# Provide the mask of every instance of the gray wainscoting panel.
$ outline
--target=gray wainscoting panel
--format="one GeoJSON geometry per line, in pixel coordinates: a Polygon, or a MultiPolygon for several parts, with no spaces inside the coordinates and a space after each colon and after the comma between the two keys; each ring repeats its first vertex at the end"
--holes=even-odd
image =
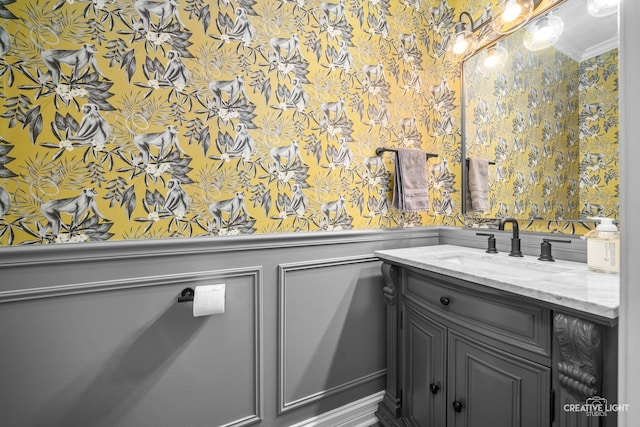
{"type": "MultiPolygon", "coordinates": [[[[385,342],[386,321],[380,264],[373,254],[377,250],[450,243],[483,248],[487,238],[474,235],[477,230],[442,227],[408,228],[404,229],[301,233],[213,238],[172,239],[10,247],[0,247],[0,427],[225,427],[251,425],[274,427],[296,425],[384,390],[386,359],[385,342]],[[175,303],[183,287],[217,283],[228,285],[225,314],[193,319],[191,303],[175,303]]],[[[523,236],[523,249],[536,254],[542,235],[523,236]]],[[[558,258],[582,247],[575,240],[569,245],[553,245],[558,258]]],[[[508,243],[509,233],[499,237],[499,251],[508,243]]]]}
{"type": "Polygon", "coordinates": [[[381,296],[382,282],[379,259],[371,256],[354,256],[279,265],[279,407],[280,413],[292,410],[361,384],[380,378],[385,375],[384,345],[385,307],[381,296]]]}
{"type": "Polygon", "coordinates": [[[245,426],[259,421],[262,417],[262,269],[257,266],[233,270],[197,272],[183,275],[182,279],[176,275],[138,278],[129,281],[85,283],[56,289],[27,290],[3,295],[0,306],[0,340],[3,344],[0,370],[0,424],[7,427],[37,426],[70,427],[245,426]],[[177,298],[184,287],[226,282],[226,308],[223,314],[193,318],[192,303],[177,303],[177,298]]]}
{"type": "Polygon", "coordinates": [[[438,227],[406,229],[303,233],[215,238],[171,239],[0,248],[0,427],[224,427],[252,425],[279,427],[299,424],[384,390],[385,375],[385,311],[379,260],[373,256],[374,250],[438,244],[438,227]],[[183,288],[216,283],[227,284],[226,313],[194,319],[191,303],[175,303],[183,288]]]}

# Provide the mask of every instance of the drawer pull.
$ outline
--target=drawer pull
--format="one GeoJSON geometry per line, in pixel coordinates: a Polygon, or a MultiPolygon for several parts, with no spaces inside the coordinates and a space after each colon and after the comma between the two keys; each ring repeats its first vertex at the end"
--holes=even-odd
{"type": "Polygon", "coordinates": [[[433,383],[431,383],[429,387],[432,394],[435,395],[439,390],[439,386],[433,383]]]}
{"type": "Polygon", "coordinates": [[[445,297],[441,297],[440,300],[441,304],[446,306],[450,304],[450,302],[449,298],[445,297]]]}
{"type": "Polygon", "coordinates": [[[462,410],[462,403],[458,401],[453,401],[452,405],[455,412],[460,413],[462,410]]]}

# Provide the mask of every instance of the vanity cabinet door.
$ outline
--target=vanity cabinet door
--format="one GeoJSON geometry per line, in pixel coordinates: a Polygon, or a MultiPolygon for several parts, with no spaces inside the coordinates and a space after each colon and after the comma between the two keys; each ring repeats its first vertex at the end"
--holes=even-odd
{"type": "Polygon", "coordinates": [[[448,342],[449,362],[447,407],[449,427],[546,427],[550,426],[550,368],[494,348],[489,347],[470,337],[450,329],[448,333],[448,342]]]}
{"type": "Polygon", "coordinates": [[[405,350],[403,402],[403,411],[406,417],[407,424],[422,427],[442,427],[446,425],[446,328],[441,324],[421,315],[407,304],[404,311],[404,340],[405,350]]]}

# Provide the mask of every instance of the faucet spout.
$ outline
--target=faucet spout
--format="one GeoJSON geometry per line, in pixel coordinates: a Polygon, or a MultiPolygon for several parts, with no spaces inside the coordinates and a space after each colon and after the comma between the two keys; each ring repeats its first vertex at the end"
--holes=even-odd
{"type": "Polygon", "coordinates": [[[512,218],[504,218],[500,220],[499,226],[499,230],[504,230],[505,224],[507,223],[512,223],[513,238],[519,238],[519,225],[516,219],[512,218]]]}
{"type": "Polygon", "coordinates": [[[519,229],[519,225],[516,219],[512,218],[504,218],[500,220],[498,228],[500,230],[504,230],[505,224],[511,223],[512,227],[512,233],[513,233],[511,241],[511,250],[509,254],[510,256],[519,257],[523,256],[520,246],[519,229]]]}

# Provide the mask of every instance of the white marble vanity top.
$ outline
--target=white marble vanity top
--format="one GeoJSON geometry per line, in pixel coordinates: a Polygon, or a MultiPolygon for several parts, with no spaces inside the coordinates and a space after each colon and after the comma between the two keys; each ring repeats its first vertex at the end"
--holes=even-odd
{"type": "Polygon", "coordinates": [[[511,257],[506,253],[488,254],[485,250],[452,245],[439,245],[374,251],[380,259],[403,265],[410,266],[446,275],[550,303],[610,319],[618,318],[619,298],[619,275],[600,273],[589,271],[585,263],[558,260],[554,262],[540,261],[535,256],[511,257]]]}

